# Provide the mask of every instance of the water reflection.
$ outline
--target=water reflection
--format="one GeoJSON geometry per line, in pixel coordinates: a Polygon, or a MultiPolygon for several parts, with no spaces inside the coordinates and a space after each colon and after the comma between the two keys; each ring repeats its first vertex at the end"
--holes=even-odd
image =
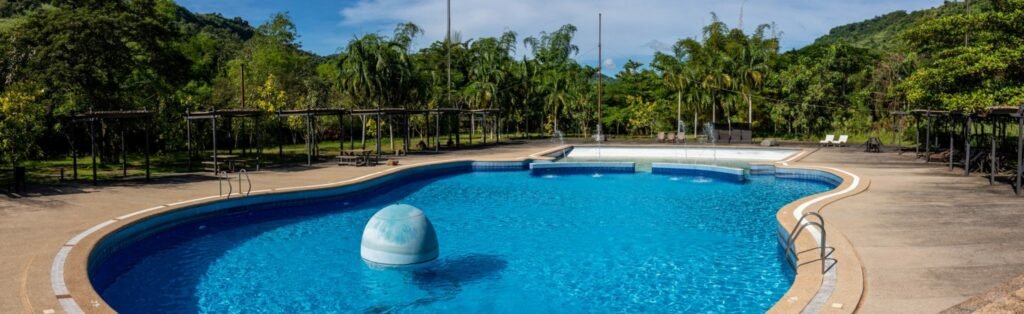
{"type": "Polygon", "coordinates": [[[500,277],[500,273],[507,267],[507,261],[496,255],[473,254],[438,260],[421,268],[403,270],[398,268],[384,271],[401,271],[406,272],[410,282],[426,292],[429,296],[402,304],[381,304],[368,308],[363,312],[370,313],[387,313],[396,312],[454,298],[461,292],[464,285],[485,279],[496,279],[500,277]]]}

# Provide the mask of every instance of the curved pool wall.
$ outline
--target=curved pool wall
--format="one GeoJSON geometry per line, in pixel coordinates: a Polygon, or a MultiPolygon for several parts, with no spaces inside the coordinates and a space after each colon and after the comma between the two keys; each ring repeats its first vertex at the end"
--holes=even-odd
{"type": "Polygon", "coordinates": [[[578,146],[573,148],[566,154],[566,158],[581,159],[595,159],[599,158],[618,159],[673,159],[677,158],[700,159],[739,160],[748,161],[773,161],[782,160],[800,152],[800,150],[772,149],[724,148],[700,147],[638,147],[616,146],[603,147],[589,146],[578,146]]]}
{"type": "MultiPolygon", "coordinates": [[[[449,174],[454,174],[473,171],[522,171],[530,168],[531,160],[517,161],[487,162],[471,162],[467,161],[428,165],[404,169],[397,172],[354,184],[323,189],[258,195],[244,198],[230,199],[186,207],[147,217],[108,233],[97,242],[88,256],[88,271],[91,278],[94,266],[104,262],[114,252],[150,235],[190,222],[250,210],[254,207],[283,202],[293,203],[313,202],[318,199],[338,197],[388,188],[400,180],[404,183],[449,174]]],[[[828,184],[833,188],[842,183],[843,179],[825,171],[788,168],[779,168],[763,165],[751,165],[748,176],[769,175],[787,179],[807,180],[828,184]]],[[[622,171],[623,165],[615,165],[604,171],[622,171]]],[[[568,167],[565,173],[578,173],[579,169],[568,167]]],[[[734,175],[733,169],[718,173],[734,175]]],[[[780,234],[785,233],[785,228],[779,224],[780,234]]],[[[560,171],[555,168],[545,168],[545,171],[560,171]]],[[[587,171],[601,167],[590,166],[587,171]]],[[[670,169],[673,165],[669,165],[660,169],[670,169]]],[[[700,171],[691,174],[701,175],[700,171]]]]}
{"type": "Polygon", "coordinates": [[[379,177],[359,183],[323,189],[255,195],[241,198],[231,198],[214,202],[186,207],[165,213],[148,217],[107,234],[96,245],[89,256],[88,270],[91,276],[95,266],[103,262],[116,251],[151,235],[191,222],[250,210],[255,206],[263,207],[277,203],[299,204],[316,202],[323,199],[352,196],[357,193],[367,193],[414,181],[450,174],[454,174],[472,171],[521,171],[527,168],[528,161],[504,162],[471,162],[467,161],[438,164],[411,168],[392,174],[379,177]]]}
{"type": "Polygon", "coordinates": [[[534,162],[529,164],[529,168],[532,174],[542,175],[547,174],[588,174],[627,173],[636,173],[636,163],[630,162],[534,162]]]}

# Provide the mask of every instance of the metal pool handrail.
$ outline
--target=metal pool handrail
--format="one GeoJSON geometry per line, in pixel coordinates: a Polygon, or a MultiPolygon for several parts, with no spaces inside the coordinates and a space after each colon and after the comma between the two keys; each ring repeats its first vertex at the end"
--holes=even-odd
{"type": "Polygon", "coordinates": [[[229,179],[226,171],[221,171],[217,173],[219,190],[220,195],[222,196],[224,195],[223,190],[223,186],[225,182],[226,182],[229,189],[227,196],[230,197],[230,196],[233,192],[233,188],[231,182],[231,180],[229,179]]]}
{"type": "Polygon", "coordinates": [[[247,172],[247,170],[243,168],[238,173],[238,185],[240,189],[239,194],[241,194],[242,186],[242,177],[244,173],[244,175],[248,184],[247,191],[246,189],[245,196],[249,196],[252,190],[252,186],[251,179],[247,172]]]}
{"type": "Polygon", "coordinates": [[[786,254],[786,261],[795,273],[799,265],[799,252],[796,252],[795,246],[795,242],[801,232],[809,226],[817,227],[821,233],[820,246],[819,244],[820,254],[820,258],[822,265],[822,274],[826,273],[831,268],[826,261],[833,261],[833,267],[838,260],[830,257],[835,250],[826,245],[826,234],[824,218],[819,214],[815,212],[807,212],[798,220],[796,224],[790,232],[786,242],[784,254],[786,254]],[[817,218],[818,222],[812,221],[805,221],[809,217],[817,218]]]}

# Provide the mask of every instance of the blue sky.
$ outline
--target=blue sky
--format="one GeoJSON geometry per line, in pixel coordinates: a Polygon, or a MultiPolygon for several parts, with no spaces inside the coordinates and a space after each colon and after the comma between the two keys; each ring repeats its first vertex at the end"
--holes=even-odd
{"type": "MultiPolygon", "coordinates": [[[[604,13],[604,55],[607,73],[617,72],[617,67],[629,59],[647,62],[656,50],[665,49],[680,38],[699,36],[701,27],[711,20],[710,13],[714,12],[731,27],[738,25],[742,6],[744,30],[751,30],[759,24],[774,22],[780,31],[784,49],[798,48],[810,43],[833,27],[866,19],[896,10],[914,10],[941,5],[942,0],[757,0],[595,0],[591,1],[549,0],[452,0],[452,27],[465,39],[499,35],[506,30],[516,31],[521,38],[556,29],[563,24],[571,23],[579,27],[575,42],[580,48],[578,62],[597,65],[597,12],[604,13]]],[[[425,33],[416,43],[419,48],[444,37],[445,29],[445,0],[388,0],[178,0],[179,4],[199,13],[217,12],[229,17],[241,16],[255,26],[267,20],[274,12],[288,11],[297,28],[304,49],[323,55],[336,52],[355,36],[370,32],[389,34],[398,22],[411,21],[424,28],[425,33]]]]}

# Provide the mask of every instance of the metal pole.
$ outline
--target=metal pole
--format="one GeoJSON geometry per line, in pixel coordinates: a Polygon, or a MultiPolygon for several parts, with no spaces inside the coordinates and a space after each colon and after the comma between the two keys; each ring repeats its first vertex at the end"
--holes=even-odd
{"type": "Polygon", "coordinates": [[[602,122],[603,122],[602,111],[603,79],[603,72],[602,32],[602,14],[599,12],[599,33],[598,50],[599,54],[598,67],[598,92],[597,96],[598,110],[597,139],[599,142],[603,141],[602,122]]]}
{"type": "Polygon", "coordinates": [[[451,1],[449,0],[447,2],[447,31],[445,41],[446,50],[447,58],[446,64],[447,72],[447,93],[448,107],[452,109],[452,93],[451,70],[451,1]]]}

